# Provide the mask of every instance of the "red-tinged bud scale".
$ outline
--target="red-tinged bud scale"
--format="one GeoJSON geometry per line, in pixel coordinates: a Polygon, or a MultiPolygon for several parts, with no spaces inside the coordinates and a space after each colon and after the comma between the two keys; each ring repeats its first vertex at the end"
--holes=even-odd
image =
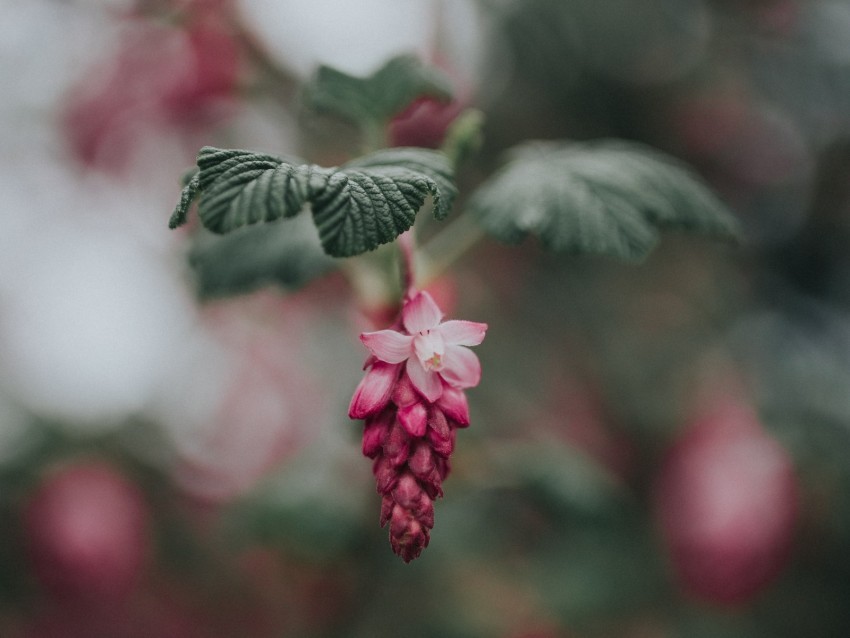
{"type": "Polygon", "coordinates": [[[373,468],[378,493],[382,495],[380,525],[389,527],[390,544],[394,552],[406,562],[417,558],[430,541],[430,531],[434,525],[434,500],[443,495],[442,483],[449,471],[448,459],[454,448],[457,428],[469,426],[469,411],[464,389],[478,385],[480,370],[477,358],[467,347],[481,344],[487,328],[485,324],[462,321],[442,321],[442,312],[427,292],[411,292],[406,298],[396,329],[365,333],[360,338],[371,352],[365,376],[355,391],[349,410],[349,417],[365,419],[362,450],[365,456],[374,459],[373,468]]]}

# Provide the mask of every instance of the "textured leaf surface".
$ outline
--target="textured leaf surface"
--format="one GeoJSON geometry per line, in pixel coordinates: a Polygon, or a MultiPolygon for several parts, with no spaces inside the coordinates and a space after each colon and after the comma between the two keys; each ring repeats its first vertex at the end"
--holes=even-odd
{"type": "Polygon", "coordinates": [[[367,78],[352,76],[328,66],[321,66],[305,88],[302,98],[304,107],[317,113],[333,115],[361,124],[368,122],[381,122],[396,114],[415,98],[424,95],[447,99],[451,96],[450,84],[445,76],[434,68],[426,66],[414,56],[402,55],[393,58],[367,78]]]}
{"type": "Polygon", "coordinates": [[[737,222],[719,200],[699,178],[678,161],[650,148],[631,142],[610,140],[592,143],[529,143],[518,148],[507,165],[476,192],[469,206],[488,231],[503,241],[517,243],[530,233],[538,237],[546,247],[554,251],[573,254],[595,253],[631,260],[643,259],[656,244],[661,230],[676,230],[735,240],[739,234],[737,222]]]}
{"type": "Polygon", "coordinates": [[[303,216],[259,226],[248,226],[223,236],[202,230],[193,237],[188,260],[194,271],[197,291],[200,298],[219,297],[244,293],[272,284],[291,290],[297,289],[334,267],[335,261],[324,252],[309,217],[303,216]]]}
{"type": "Polygon", "coordinates": [[[433,198],[434,215],[440,220],[447,215],[456,194],[450,162],[443,154],[423,149],[391,149],[377,152],[337,168],[292,163],[272,156],[237,150],[226,150],[204,147],[198,157],[199,172],[184,189],[170,224],[173,228],[184,221],[193,199],[200,194],[199,215],[204,227],[216,233],[228,233],[244,226],[296,216],[307,204],[311,207],[322,246],[330,256],[343,257],[359,254],[391,241],[412,226],[416,215],[429,197],[433,198]]]}

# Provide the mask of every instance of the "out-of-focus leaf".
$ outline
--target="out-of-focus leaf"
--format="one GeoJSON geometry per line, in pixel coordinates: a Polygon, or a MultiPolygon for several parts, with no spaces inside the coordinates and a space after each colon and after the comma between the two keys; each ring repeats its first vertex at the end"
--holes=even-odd
{"type": "Polygon", "coordinates": [[[530,233],[538,237],[546,247],[554,251],[571,254],[603,254],[627,260],[642,260],[656,245],[661,230],[677,230],[731,240],[739,237],[738,224],[721,202],[697,176],[673,158],[640,144],[616,140],[605,140],[592,143],[527,143],[515,149],[509,162],[474,194],[469,206],[489,233],[504,241],[516,244],[530,233]]]}
{"type": "Polygon", "coordinates": [[[272,156],[239,150],[224,150],[205,146],[198,155],[199,172],[185,187],[170,223],[172,228],[184,222],[193,199],[200,194],[199,215],[204,226],[213,232],[225,234],[247,225],[294,217],[309,203],[324,251],[334,257],[354,256],[390,242],[412,226],[416,215],[430,195],[433,200],[434,216],[442,220],[448,213],[456,193],[450,161],[441,153],[425,149],[405,148],[383,150],[357,159],[341,167],[325,168],[314,165],[294,164],[272,156]]]}
{"type": "Polygon", "coordinates": [[[550,443],[516,442],[504,447],[493,447],[490,451],[490,461],[498,470],[498,476],[510,487],[528,489],[544,497],[549,501],[558,505],[558,509],[589,514],[599,514],[622,506],[622,493],[614,477],[590,458],[565,445],[550,443]]]}
{"type": "Polygon", "coordinates": [[[451,89],[447,78],[436,69],[426,66],[413,55],[401,55],[391,59],[371,75],[366,77],[355,77],[328,66],[321,66],[304,89],[302,103],[305,108],[316,113],[340,117],[362,126],[371,122],[382,122],[397,113],[417,96],[430,96],[445,99],[451,98],[451,89]]]}
{"type": "Polygon", "coordinates": [[[195,273],[198,294],[201,298],[224,296],[248,292],[273,283],[287,289],[297,289],[334,267],[334,260],[324,253],[313,226],[305,216],[262,225],[243,228],[223,236],[201,230],[194,238],[189,253],[189,261],[195,273]]]}

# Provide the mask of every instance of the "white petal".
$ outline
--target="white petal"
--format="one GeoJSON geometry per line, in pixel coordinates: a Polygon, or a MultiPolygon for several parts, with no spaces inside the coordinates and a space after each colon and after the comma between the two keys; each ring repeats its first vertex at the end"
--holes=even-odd
{"type": "Polygon", "coordinates": [[[419,293],[409,301],[405,305],[402,311],[402,317],[405,329],[412,334],[431,329],[438,326],[442,317],[442,313],[434,300],[428,293],[423,291],[419,293]]]}
{"type": "Polygon", "coordinates": [[[406,369],[411,382],[418,392],[430,402],[433,403],[441,396],[443,387],[439,377],[438,373],[425,370],[425,369],[415,357],[408,359],[406,369]]]}
{"type": "Polygon", "coordinates": [[[466,346],[472,346],[479,345],[483,340],[488,327],[487,324],[460,320],[451,320],[441,324],[437,329],[447,344],[466,346]]]}
{"type": "Polygon", "coordinates": [[[393,330],[381,330],[381,331],[362,333],[360,339],[376,358],[387,363],[400,363],[409,357],[412,353],[412,337],[393,330]]]}
{"type": "Polygon", "coordinates": [[[471,350],[462,346],[451,345],[446,347],[446,351],[443,360],[443,368],[439,374],[452,386],[463,389],[473,387],[479,383],[481,375],[481,367],[478,358],[471,350]]]}

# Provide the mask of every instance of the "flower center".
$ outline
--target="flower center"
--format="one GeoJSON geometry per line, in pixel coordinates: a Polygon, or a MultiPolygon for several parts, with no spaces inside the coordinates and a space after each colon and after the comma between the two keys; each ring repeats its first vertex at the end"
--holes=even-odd
{"type": "Polygon", "coordinates": [[[443,365],[442,359],[444,354],[444,344],[441,336],[437,331],[425,330],[419,332],[414,339],[414,347],[417,357],[424,368],[429,371],[438,371],[442,369],[443,365]]]}

